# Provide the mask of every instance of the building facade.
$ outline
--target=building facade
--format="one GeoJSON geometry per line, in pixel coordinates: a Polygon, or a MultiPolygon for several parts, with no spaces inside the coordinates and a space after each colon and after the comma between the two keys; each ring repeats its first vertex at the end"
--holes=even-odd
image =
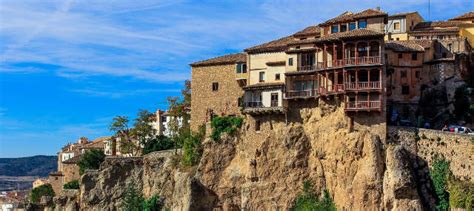
{"type": "Polygon", "coordinates": [[[236,53],[214,58],[190,64],[192,68],[192,79],[191,88],[192,92],[191,99],[191,113],[190,126],[192,131],[197,131],[201,125],[205,125],[215,115],[221,116],[232,115],[241,115],[241,109],[240,105],[243,94],[242,86],[247,83],[248,76],[246,64],[247,56],[243,53],[236,53]]]}
{"type": "Polygon", "coordinates": [[[408,33],[412,31],[415,25],[419,23],[424,21],[424,19],[420,16],[418,12],[409,12],[407,13],[400,13],[388,16],[388,21],[386,25],[385,26],[385,41],[391,41],[408,40],[408,33]]]}

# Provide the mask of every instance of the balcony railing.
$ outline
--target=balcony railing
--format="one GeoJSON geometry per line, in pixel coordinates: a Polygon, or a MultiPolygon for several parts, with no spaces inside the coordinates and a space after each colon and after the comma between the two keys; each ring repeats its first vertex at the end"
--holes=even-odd
{"type": "Polygon", "coordinates": [[[263,105],[261,101],[252,101],[248,102],[245,102],[244,104],[246,108],[256,108],[263,107],[263,105]]]}
{"type": "Polygon", "coordinates": [[[307,97],[313,97],[317,96],[317,90],[313,89],[308,89],[310,90],[295,90],[287,91],[286,94],[286,98],[290,98],[307,97]]]}
{"type": "Polygon", "coordinates": [[[371,81],[369,82],[362,82],[354,83],[356,82],[345,83],[345,90],[363,90],[380,89],[381,87],[381,82],[379,81],[371,81]]]}
{"type": "Polygon", "coordinates": [[[380,109],[381,107],[381,102],[379,101],[351,101],[346,103],[346,110],[365,110],[380,109]]]}
{"type": "Polygon", "coordinates": [[[317,62],[313,65],[306,65],[298,66],[297,69],[299,71],[313,71],[319,69],[325,68],[325,66],[323,62],[317,62]]]}
{"type": "Polygon", "coordinates": [[[381,63],[381,59],[380,56],[371,56],[367,57],[360,57],[354,58],[356,57],[346,58],[344,62],[345,64],[343,65],[351,65],[368,64],[379,64],[381,63]]]}

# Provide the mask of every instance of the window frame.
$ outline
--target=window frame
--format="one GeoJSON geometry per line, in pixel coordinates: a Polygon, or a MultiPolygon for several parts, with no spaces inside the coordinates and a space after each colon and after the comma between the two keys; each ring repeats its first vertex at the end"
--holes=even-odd
{"type": "Polygon", "coordinates": [[[401,29],[401,24],[398,20],[397,22],[393,22],[393,30],[396,31],[400,31],[401,29]]]}
{"type": "Polygon", "coordinates": [[[280,73],[276,73],[275,76],[275,81],[280,81],[281,79],[281,74],[280,73]]]}
{"type": "Polygon", "coordinates": [[[360,19],[362,20],[358,20],[358,27],[359,29],[363,29],[367,28],[367,19],[360,19]],[[365,23],[362,25],[365,27],[361,27],[361,23],[365,23]]]}
{"type": "Polygon", "coordinates": [[[212,90],[213,92],[217,92],[219,89],[219,83],[217,82],[212,82],[212,90]]]}
{"type": "Polygon", "coordinates": [[[259,74],[259,82],[263,83],[264,81],[265,83],[265,71],[260,71],[259,74]]]}
{"type": "Polygon", "coordinates": [[[406,70],[401,70],[400,73],[400,78],[407,78],[408,76],[408,71],[406,70]]]}
{"type": "Polygon", "coordinates": [[[293,58],[289,58],[288,60],[288,64],[289,66],[293,66],[293,58]]]}
{"type": "Polygon", "coordinates": [[[412,61],[417,61],[418,59],[418,54],[419,53],[416,52],[412,53],[411,57],[412,61]]]}
{"type": "Polygon", "coordinates": [[[340,32],[344,32],[348,31],[347,23],[343,24],[340,24],[339,29],[340,32]],[[344,31],[343,29],[344,27],[344,31]]]}
{"type": "Polygon", "coordinates": [[[410,93],[410,89],[409,85],[402,85],[401,90],[401,94],[404,95],[409,95],[410,93]]]}
{"type": "Polygon", "coordinates": [[[357,29],[357,23],[355,22],[350,22],[349,25],[349,31],[351,31],[357,29]],[[353,29],[352,27],[353,25],[353,29]]]}
{"type": "Polygon", "coordinates": [[[339,25],[331,25],[331,34],[336,33],[340,32],[339,31],[339,25]]]}

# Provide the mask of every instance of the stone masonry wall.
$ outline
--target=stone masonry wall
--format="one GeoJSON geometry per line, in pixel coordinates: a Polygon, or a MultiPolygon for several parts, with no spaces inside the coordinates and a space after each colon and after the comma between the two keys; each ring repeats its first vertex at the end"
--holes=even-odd
{"type": "Polygon", "coordinates": [[[460,178],[458,179],[474,182],[474,143],[473,145],[474,136],[462,134],[456,134],[435,130],[417,128],[397,127],[388,127],[388,140],[392,142],[401,144],[413,154],[427,162],[428,166],[430,166],[435,156],[439,154],[443,156],[450,161],[450,168],[455,177],[460,178]]]}
{"type": "Polygon", "coordinates": [[[63,164],[64,184],[74,180],[80,180],[79,167],[77,164],[63,164]]]}
{"type": "Polygon", "coordinates": [[[197,67],[193,67],[192,72],[192,83],[191,87],[193,93],[191,99],[191,130],[196,131],[199,127],[199,126],[206,123],[209,118],[208,110],[211,109],[215,115],[240,115],[240,108],[238,104],[238,99],[243,95],[243,91],[236,80],[236,67],[235,63],[230,65],[220,65],[197,67]],[[212,91],[212,82],[219,82],[219,87],[217,91],[212,91]]]}

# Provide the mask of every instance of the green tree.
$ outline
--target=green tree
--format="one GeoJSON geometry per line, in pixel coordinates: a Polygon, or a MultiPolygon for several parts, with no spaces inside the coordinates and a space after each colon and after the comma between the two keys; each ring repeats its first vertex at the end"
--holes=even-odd
{"type": "Polygon", "coordinates": [[[124,200],[122,206],[123,210],[128,211],[142,211],[144,207],[143,206],[145,200],[140,191],[136,189],[134,183],[130,183],[127,187],[125,194],[124,200]]]}
{"type": "Polygon", "coordinates": [[[211,124],[213,130],[212,131],[211,138],[215,141],[221,140],[220,139],[220,137],[222,133],[226,133],[231,135],[235,133],[236,132],[238,128],[240,128],[244,120],[240,117],[225,116],[223,117],[216,117],[212,119],[211,124]]]}
{"type": "Polygon", "coordinates": [[[432,180],[436,195],[438,200],[437,201],[436,208],[437,210],[441,210],[443,211],[448,210],[449,206],[449,194],[447,191],[447,184],[450,173],[449,166],[449,161],[448,161],[442,157],[437,156],[434,160],[430,172],[431,181],[432,180]]]}
{"type": "Polygon", "coordinates": [[[142,154],[144,155],[150,153],[150,152],[159,151],[171,149],[174,147],[174,143],[170,138],[161,135],[154,138],[155,139],[147,140],[148,141],[144,143],[144,146],[142,150],[142,154]]]}
{"type": "Polygon", "coordinates": [[[160,201],[160,197],[156,195],[153,196],[149,198],[150,199],[145,200],[143,205],[144,211],[160,211],[162,208],[162,202],[160,201]]]}
{"type": "Polygon", "coordinates": [[[63,185],[63,189],[79,189],[79,181],[77,180],[73,180],[63,185]]]}
{"type": "Polygon", "coordinates": [[[156,135],[156,131],[153,127],[152,124],[155,119],[155,114],[152,113],[146,110],[140,110],[137,115],[138,116],[135,120],[134,122],[134,126],[131,132],[133,138],[139,141],[139,143],[144,144],[149,140],[150,140],[154,139],[156,135]]]}
{"type": "Polygon", "coordinates": [[[315,189],[314,191],[313,184],[309,181],[307,180],[303,182],[303,188],[302,192],[298,194],[296,200],[295,199],[295,204],[292,210],[299,211],[335,211],[336,209],[335,205],[330,197],[329,193],[326,189],[324,192],[322,200],[319,200],[318,195],[317,196],[315,189]]]}
{"type": "Polygon", "coordinates": [[[45,184],[43,185],[42,185],[32,189],[30,196],[30,199],[32,203],[39,203],[41,199],[41,197],[46,196],[54,197],[55,195],[54,191],[51,185],[52,184],[45,184]]]}
{"type": "Polygon", "coordinates": [[[118,138],[120,143],[120,152],[124,154],[129,154],[130,152],[133,156],[137,154],[136,150],[139,146],[135,143],[133,141],[131,135],[131,130],[128,125],[129,121],[128,117],[124,116],[117,116],[115,117],[114,117],[112,122],[110,126],[109,125],[109,130],[115,133],[113,138],[118,138]]]}
{"type": "Polygon", "coordinates": [[[82,156],[78,162],[79,170],[81,175],[88,169],[97,169],[99,168],[101,163],[105,160],[105,155],[102,150],[95,149],[91,149],[91,150],[86,151],[82,156]]]}

